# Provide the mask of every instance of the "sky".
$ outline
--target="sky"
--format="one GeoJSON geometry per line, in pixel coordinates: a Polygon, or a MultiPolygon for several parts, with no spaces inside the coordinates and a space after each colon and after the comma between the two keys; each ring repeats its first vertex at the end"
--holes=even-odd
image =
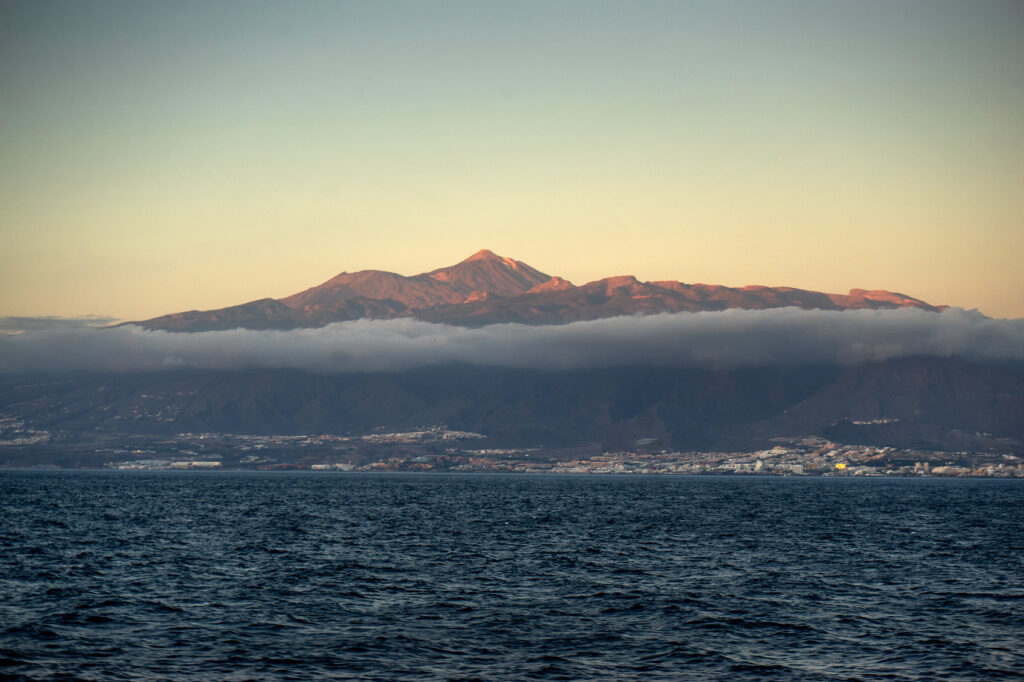
{"type": "Polygon", "coordinates": [[[0,316],[107,316],[128,320],[292,294],[345,271],[377,268],[410,275],[455,263],[484,247],[580,284],[610,275],[731,285],[764,284],[843,293],[852,288],[886,289],[999,317],[1024,318],[1024,3],[987,1],[687,2],[8,2],[0,0],[0,316]]]}

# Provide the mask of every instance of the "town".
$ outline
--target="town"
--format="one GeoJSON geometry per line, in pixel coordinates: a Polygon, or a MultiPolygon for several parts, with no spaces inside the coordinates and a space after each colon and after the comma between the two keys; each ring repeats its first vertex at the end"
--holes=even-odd
{"type": "Polygon", "coordinates": [[[698,474],[798,476],[930,476],[1024,478],[1024,458],[1019,453],[916,450],[838,443],[817,436],[772,439],[772,447],[748,451],[675,451],[651,448],[652,442],[639,440],[635,449],[603,450],[598,444],[566,448],[531,447],[527,448],[489,447],[483,434],[434,425],[405,430],[379,430],[363,434],[261,435],[213,433],[182,433],[172,437],[148,435],[99,434],[84,438],[73,438],[30,427],[20,420],[0,415],[0,466],[10,468],[102,468],[122,470],[304,470],[326,472],[488,472],[576,474],[698,474]]]}

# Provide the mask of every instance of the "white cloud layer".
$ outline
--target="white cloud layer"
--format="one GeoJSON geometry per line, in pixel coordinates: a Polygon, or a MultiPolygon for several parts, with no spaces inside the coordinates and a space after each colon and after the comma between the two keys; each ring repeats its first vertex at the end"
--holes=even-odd
{"type": "Polygon", "coordinates": [[[834,363],[850,364],[912,355],[957,356],[980,360],[1024,360],[1024,319],[992,320],[975,311],[952,309],[938,314],[914,309],[885,310],[825,311],[786,308],[755,311],[743,310],[622,317],[552,326],[504,324],[473,329],[427,323],[411,319],[341,322],[321,328],[280,331],[231,330],[194,333],[173,333],[130,327],[101,329],[85,326],[46,326],[0,337],[0,372],[101,370],[124,371],[182,368],[233,369],[252,367],[297,369],[331,373],[406,369],[455,362],[507,367],[558,369],[633,365],[722,367],[834,363]]]}

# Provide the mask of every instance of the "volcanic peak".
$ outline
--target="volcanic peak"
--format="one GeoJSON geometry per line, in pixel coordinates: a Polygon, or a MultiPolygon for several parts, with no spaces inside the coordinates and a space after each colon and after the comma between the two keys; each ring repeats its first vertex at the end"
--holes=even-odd
{"type": "Polygon", "coordinates": [[[542,283],[551,280],[550,276],[514,259],[502,257],[485,248],[455,265],[421,274],[415,277],[427,277],[453,286],[466,295],[475,291],[482,291],[491,296],[505,296],[521,294],[542,283]]]}
{"type": "Polygon", "coordinates": [[[481,260],[490,261],[506,261],[510,260],[499,256],[489,249],[481,249],[459,263],[462,264],[481,260]]]}
{"type": "Polygon", "coordinates": [[[342,272],[324,283],[279,300],[265,299],[223,309],[172,314],[137,323],[147,328],[174,331],[196,331],[242,327],[253,329],[284,329],[322,326],[335,322],[364,318],[383,319],[414,317],[427,321],[469,326],[508,322],[531,324],[556,324],[624,315],[786,307],[829,310],[912,307],[938,312],[941,308],[899,293],[880,290],[853,289],[847,294],[830,294],[787,287],[748,286],[740,288],[669,281],[644,282],[631,275],[611,277],[577,286],[559,277],[547,275],[522,262],[482,249],[456,264],[409,277],[381,270],[342,272]]]}

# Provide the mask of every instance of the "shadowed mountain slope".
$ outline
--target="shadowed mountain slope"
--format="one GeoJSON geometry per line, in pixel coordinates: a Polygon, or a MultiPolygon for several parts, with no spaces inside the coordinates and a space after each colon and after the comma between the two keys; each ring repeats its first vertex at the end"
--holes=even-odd
{"type": "Polygon", "coordinates": [[[631,448],[649,438],[657,448],[698,449],[756,447],[777,436],[824,435],[842,442],[907,447],[1012,451],[1024,444],[1024,363],[977,363],[964,360],[914,357],[847,367],[832,365],[717,370],[696,368],[621,367],[565,371],[530,370],[450,365],[406,371],[327,375],[288,370],[192,371],[80,374],[55,382],[52,376],[0,378],[0,401],[6,413],[53,432],[91,434],[128,432],[158,434],[217,432],[267,434],[367,432],[375,428],[400,429],[439,423],[487,435],[490,446],[565,446],[599,442],[606,448],[631,448]]]}

